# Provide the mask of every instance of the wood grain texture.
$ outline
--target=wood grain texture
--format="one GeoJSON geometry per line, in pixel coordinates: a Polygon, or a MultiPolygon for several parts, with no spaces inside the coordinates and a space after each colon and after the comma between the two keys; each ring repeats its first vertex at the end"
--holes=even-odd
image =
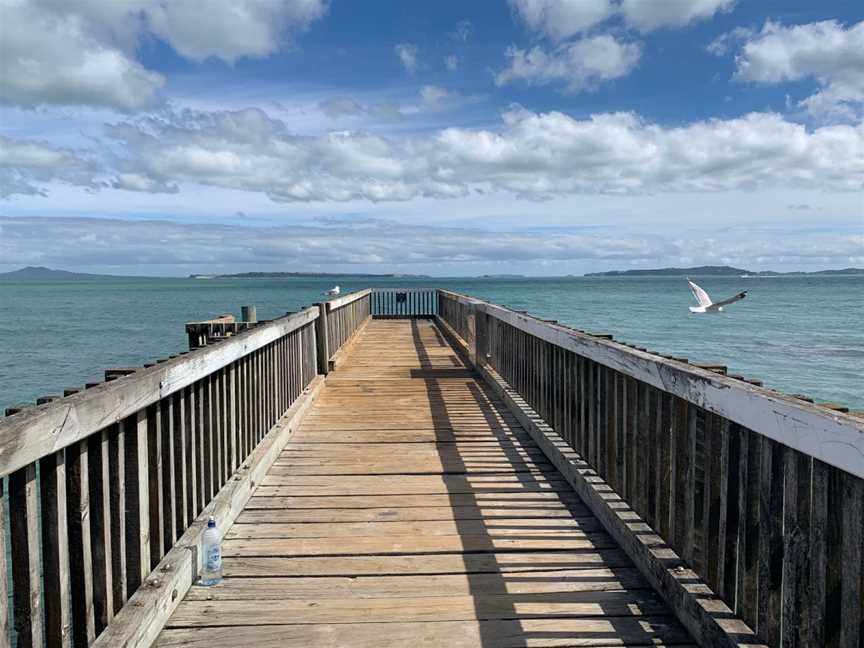
{"type": "Polygon", "coordinates": [[[5,491],[7,486],[5,478],[0,478],[0,648],[9,648],[10,644],[9,621],[9,594],[8,563],[7,556],[9,551],[8,538],[8,525],[7,521],[8,509],[5,491]]]}
{"type": "Polygon", "coordinates": [[[300,312],[282,317],[248,330],[215,345],[203,347],[187,354],[48,403],[0,419],[0,475],[6,475],[66,446],[95,433],[188,386],[260,348],[304,327],[317,318],[317,308],[308,308],[300,312]]]}
{"type": "MultiPolygon", "coordinates": [[[[213,588],[192,587],[158,639],[157,645],[272,645],[323,646],[413,645],[418,642],[459,646],[686,644],[690,638],[514,417],[454,352],[433,323],[427,320],[374,319],[357,334],[339,369],[328,374],[321,396],[227,532],[223,544],[225,580],[213,588]]],[[[553,382],[537,383],[552,404],[564,398],[553,382]]],[[[394,313],[416,304],[395,301],[388,306],[394,313]]],[[[548,358],[549,366],[562,367],[563,358],[548,358]]]]}
{"type": "Polygon", "coordinates": [[[12,614],[13,627],[17,635],[17,643],[21,646],[42,646],[43,636],[41,619],[40,560],[38,529],[38,489],[35,464],[28,467],[11,474],[8,481],[10,522],[9,529],[13,605],[12,614]]]}
{"type": "Polygon", "coordinates": [[[864,478],[864,420],[843,412],[828,409],[706,369],[632,348],[620,343],[583,333],[490,303],[457,296],[475,304],[477,309],[531,335],[533,339],[551,343],[667,392],[820,460],[840,468],[860,478],[864,478]]]}
{"type": "Polygon", "coordinates": [[[201,534],[206,527],[209,516],[213,515],[225,525],[221,531],[230,526],[249,498],[255,486],[270,467],[319,393],[323,382],[320,377],[312,380],[301,396],[291,406],[246,461],[243,468],[234,475],[181,536],[176,544],[163,558],[148,578],[144,587],[140,587],[92,646],[96,648],[129,648],[152,645],[165,623],[200,572],[201,557],[198,547],[201,534]]]}
{"type": "Polygon", "coordinates": [[[70,615],[71,595],[67,509],[65,450],[60,451],[40,461],[40,484],[42,507],[42,540],[43,564],[45,639],[46,647],[72,646],[71,619],[70,615]]]}
{"type": "Polygon", "coordinates": [[[284,648],[288,646],[350,646],[354,648],[379,648],[383,646],[440,646],[443,637],[448,648],[474,648],[478,646],[501,648],[538,648],[594,646],[603,647],[632,645],[673,646],[680,648],[695,648],[671,617],[570,618],[467,621],[356,623],[257,626],[249,627],[205,627],[168,629],[161,636],[159,645],[168,648],[212,648],[215,644],[243,648],[284,648]]]}
{"type": "MultiPolygon", "coordinates": [[[[701,645],[736,647],[742,644],[760,645],[756,634],[737,618],[683,562],[671,547],[654,533],[597,472],[556,433],[540,415],[491,367],[483,367],[481,371],[491,387],[505,402],[550,459],[579,494],[617,544],[621,546],[650,584],[659,592],[701,645]]],[[[692,446],[687,410],[684,406],[679,418],[683,424],[678,426],[681,445],[692,446]]],[[[610,394],[606,393],[599,408],[607,417],[610,394]]],[[[601,452],[598,456],[603,466],[609,455],[601,452]]],[[[681,530],[688,534],[693,524],[685,524],[681,530]]],[[[449,328],[446,323],[440,323],[446,332],[449,328]]],[[[689,467],[683,474],[690,475],[689,467]]]]}

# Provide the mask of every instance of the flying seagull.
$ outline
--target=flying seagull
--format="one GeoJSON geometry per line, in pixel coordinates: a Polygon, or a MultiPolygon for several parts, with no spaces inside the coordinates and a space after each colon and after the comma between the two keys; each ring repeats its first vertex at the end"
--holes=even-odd
{"type": "Polygon", "coordinates": [[[340,287],[337,285],[331,289],[322,294],[328,296],[336,296],[340,294],[340,287]]]}
{"type": "Polygon", "coordinates": [[[743,291],[730,298],[717,302],[713,302],[707,293],[700,287],[688,279],[688,283],[693,294],[699,305],[694,307],[689,307],[689,310],[693,313],[722,312],[724,306],[735,302],[745,298],[748,291],[743,291]]]}

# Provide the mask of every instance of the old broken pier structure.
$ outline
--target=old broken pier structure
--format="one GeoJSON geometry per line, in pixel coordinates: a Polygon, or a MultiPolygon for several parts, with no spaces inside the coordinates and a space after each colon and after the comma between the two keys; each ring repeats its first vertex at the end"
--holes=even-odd
{"type": "Polygon", "coordinates": [[[681,645],[858,646],[862,641],[862,560],[864,420],[850,413],[775,392],[711,366],[698,366],[445,290],[362,290],[270,321],[235,322],[231,316],[188,325],[191,351],[139,368],[108,369],[103,382],[11,410],[0,421],[0,544],[0,646],[339,646],[424,645],[472,646],[681,645]],[[225,582],[211,589],[193,586],[200,565],[199,536],[208,515],[218,517],[223,533],[225,582]]]}

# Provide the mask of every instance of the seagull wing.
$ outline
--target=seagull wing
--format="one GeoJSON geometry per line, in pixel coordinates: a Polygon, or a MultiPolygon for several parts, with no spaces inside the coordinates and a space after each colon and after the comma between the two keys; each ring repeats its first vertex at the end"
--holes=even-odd
{"type": "Polygon", "coordinates": [[[717,302],[714,306],[722,306],[730,304],[745,298],[748,291],[743,291],[730,298],[717,302]]]}
{"type": "Polygon", "coordinates": [[[700,287],[688,279],[688,283],[693,294],[699,305],[705,307],[712,305],[712,301],[706,292],[700,287]]]}

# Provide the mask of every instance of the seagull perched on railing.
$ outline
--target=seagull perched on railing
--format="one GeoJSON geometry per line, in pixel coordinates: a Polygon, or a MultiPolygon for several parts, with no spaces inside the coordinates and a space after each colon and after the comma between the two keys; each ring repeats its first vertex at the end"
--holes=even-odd
{"type": "Polygon", "coordinates": [[[340,294],[340,287],[337,285],[331,289],[322,294],[328,296],[336,296],[340,294]]]}
{"type": "Polygon", "coordinates": [[[748,291],[743,291],[730,298],[713,303],[706,291],[688,279],[687,280],[691,290],[699,305],[695,307],[689,307],[690,312],[695,313],[722,312],[724,306],[735,302],[745,298],[748,291]]]}

